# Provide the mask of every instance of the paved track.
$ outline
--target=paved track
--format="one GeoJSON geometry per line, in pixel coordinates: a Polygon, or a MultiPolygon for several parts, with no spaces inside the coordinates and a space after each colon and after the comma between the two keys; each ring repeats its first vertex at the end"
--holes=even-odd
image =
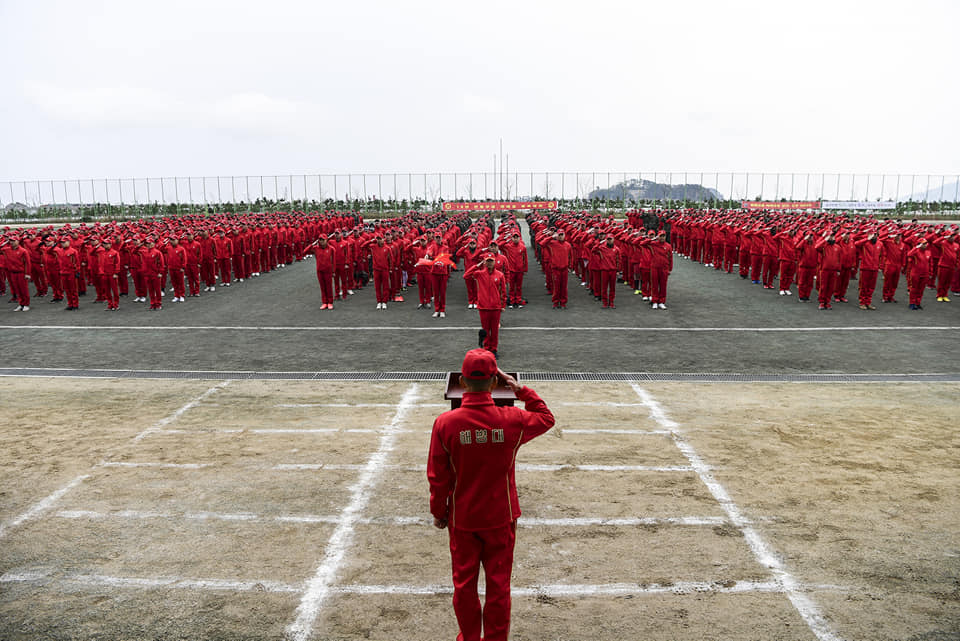
{"type": "MultiPolygon", "coordinates": [[[[818,311],[815,303],[802,304],[744,281],[677,257],[669,288],[667,311],[653,311],[627,288],[620,286],[616,310],[604,310],[571,277],[569,309],[554,311],[534,261],[524,284],[529,307],[504,311],[500,361],[507,370],[554,372],[616,372],[796,374],[960,373],[960,298],[950,304],[938,303],[928,289],[923,312],[907,310],[905,284],[901,282],[898,305],[879,304],[876,312],[859,311],[855,302],[835,305],[833,312],[818,311]]],[[[429,310],[417,310],[415,287],[406,294],[407,302],[376,311],[372,285],[338,305],[334,312],[319,311],[320,299],[312,262],[308,260],[180,304],[166,303],[162,312],[149,312],[144,304],[122,298],[120,312],[107,313],[87,295],[76,314],[37,298],[27,315],[0,308],[1,367],[196,370],[378,372],[389,371],[444,371],[458,366],[463,351],[476,345],[479,322],[476,311],[466,309],[466,294],[461,271],[451,275],[446,320],[433,319],[429,310]]],[[[857,283],[852,282],[849,297],[854,302],[857,283]]]]}

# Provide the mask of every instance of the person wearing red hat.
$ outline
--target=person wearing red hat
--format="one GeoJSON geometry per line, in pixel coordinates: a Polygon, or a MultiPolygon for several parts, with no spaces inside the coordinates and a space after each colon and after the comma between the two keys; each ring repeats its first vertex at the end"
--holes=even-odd
{"type": "Polygon", "coordinates": [[[893,232],[884,236],[879,240],[882,242],[883,274],[882,303],[896,303],[895,295],[898,287],[902,270],[905,264],[907,247],[902,241],[901,233],[893,232]]]}
{"type": "Polygon", "coordinates": [[[448,530],[454,591],[453,606],[459,629],[458,641],[506,641],[509,633],[511,605],[510,589],[517,520],[521,515],[515,477],[515,457],[521,445],[546,432],[554,425],[555,419],[545,402],[533,391],[499,369],[492,353],[482,349],[472,349],[464,357],[459,380],[464,389],[461,407],[441,414],[435,421],[432,429],[427,469],[430,496],[429,505],[435,527],[448,530]],[[495,406],[491,393],[499,381],[509,387],[524,404],[524,408],[495,406]],[[485,573],[486,603],[481,604],[477,588],[481,565],[485,573]]]}
{"type": "Polygon", "coordinates": [[[500,321],[502,311],[506,304],[506,278],[502,272],[496,269],[495,255],[487,253],[482,256],[483,260],[468,268],[464,274],[464,279],[468,282],[473,282],[477,290],[477,307],[480,315],[481,327],[479,334],[480,342],[482,347],[497,355],[500,321]]]}
{"type": "Polygon", "coordinates": [[[234,252],[234,245],[232,239],[226,236],[224,228],[217,228],[217,237],[215,238],[216,252],[222,286],[229,287],[231,283],[231,263],[234,252]]]}
{"type": "Polygon", "coordinates": [[[932,240],[932,244],[938,248],[940,252],[939,260],[937,266],[936,293],[938,302],[951,302],[948,296],[950,286],[954,281],[960,262],[960,235],[955,224],[953,232],[949,234],[946,229],[941,229],[938,235],[932,240]]]}
{"type": "Polygon", "coordinates": [[[184,272],[187,262],[187,252],[179,243],[178,236],[171,236],[165,251],[165,260],[174,295],[171,302],[185,302],[185,291],[184,272]]]}
{"type": "Polygon", "coordinates": [[[438,318],[445,318],[446,294],[450,269],[450,263],[443,260],[435,260],[444,255],[451,256],[452,254],[449,244],[438,228],[434,234],[434,240],[427,245],[427,257],[435,259],[430,271],[434,310],[433,317],[438,318]]]}
{"type": "MultiPolygon", "coordinates": [[[[477,246],[476,236],[471,233],[466,239],[467,243],[456,252],[455,259],[463,259],[465,269],[469,269],[480,261],[485,252],[477,246]]],[[[467,297],[468,303],[467,308],[472,309],[477,308],[478,299],[477,284],[475,279],[467,279],[466,270],[463,277],[466,282],[467,297]]]]}
{"type": "Polygon", "coordinates": [[[147,291],[145,270],[145,266],[143,258],[143,253],[146,249],[144,245],[142,237],[138,236],[132,239],[130,253],[130,269],[134,284],[135,302],[147,302],[147,291]]]}
{"type": "Polygon", "coordinates": [[[574,256],[572,246],[566,240],[566,236],[563,229],[545,237],[542,244],[543,248],[549,252],[549,272],[552,277],[551,286],[553,309],[565,309],[568,301],[568,288],[569,270],[574,266],[574,256]]]}
{"type": "Polygon", "coordinates": [[[43,238],[42,259],[47,281],[52,291],[52,296],[51,303],[62,302],[64,297],[59,267],[59,260],[58,256],[59,250],[57,246],[56,238],[50,233],[46,233],[43,238]]]}
{"type": "Polygon", "coordinates": [[[200,243],[194,238],[194,234],[189,231],[185,233],[185,238],[181,245],[186,253],[185,274],[189,287],[190,297],[198,297],[200,289],[200,272],[202,256],[202,249],[200,243]]]}
{"type": "Polygon", "coordinates": [[[67,301],[66,311],[74,311],[79,309],[78,285],[81,275],[81,263],[79,253],[71,244],[70,236],[64,236],[61,241],[61,247],[58,256],[59,270],[67,301]]]}
{"type": "Polygon", "coordinates": [[[361,246],[361,251],[367,252],[371,256],[374,285],[377,303],[377,309],[386,309],[390,299],[389,280],[389,273],[392,266],[392,254],[386,246],[384,236],[379,235],[366,241],[361,246]]]}
{"type": "Polygon", "coordinates": [[[150,301],[150,310],[158,310],[162,309],[161,281],[166,270],[166,266],[163,253],[155,247],[155,239],[151,237],[147,237],[145,244],[146,249],[142,251],[144,276],[150,301]]]}
{"type": "Polygon", "coordinates": [[[100,267],[103,277],[103,287],[107,302],[107,311],[114,311],[118,309],[119,305],[119,276],[121,272],[121,261],[119,252],[113,247],[112,243],[106,243],[100,257],[100,267]]]}
{"type": "Polygon", "coordinates": [[[854,243],[858,250],[860,267],[859,284],[859,310],[873,310],[877,309],[872,304],[872,299],[876,286],[880,260],[881,248],[878,244],[878,234],[874,232],[865,237],[856,239],[854,243]]]}
{"type": "Polygon", "coordinates": [[[523,278],[528,269],[528,259],[526,247],[521,238],[521,233],[518,231],[513,233],[509,241],[503,244],[502,250],[507,260],[508,296],[508,303],[510,307],[522,308],[527,304],[522,295],[523,278]]]}
{"type": "Polygon", "coordinates": [[[337,250],[330,244],[326,235],[321,234],[315,242],[304,252],[314,254],[316,261],[316,272],[321,292],[322,301],[321,310],[334,310],[333,303],[335,298],[334,287],[334,273],[336,268],[337,250]]]}
{"type": "Polygon", "coordinates": [[[922,298],[931,270],[932,262],[931,253],[926,239],[921,237],[914,247],[907,254],[907,277],[909,300],[909,310],[922,310],[922,298]]]}
{"type": "Polygon", "coordinates": [[[31,262],[28,250],[20,245],[18,237],[10,237],[7,242],[7,246],[0,251],[4,262],[13,295],[16,297],[18,305],[14,312],[29,311],[30,297],[27,281],[31,279],[31,262]]]}
{"type": "Polygon", "coordinates": [[[666,241],[666,234],[665,230],[660,230],[655,238],[645,241],[650,250],[651,309],[667,310],[666,301],[668,280],[673,268],[673,254],[671,244],[666,241]]]}
{"type": "Polygon", "coordinates": [[[831,300],[836,290],[842,263],[841,249],[836,243],[834,233],[830,230],[825,236],[816,241],[814,245],[820,255],[818,278],[818,301],[820,310],[832,310],[831,300]]]}
{"type": "Polygon", "coordinates": [[[30,256],[31,266],[31,276],[35,289],[36,297],[41,298],[45,296],[48,289],[48,285],[44,269],[42,250],[42,241],[38,236],[35,231],[31,229],[26,234],[26,238],[21,242],[21,246],[27,250],[30,256]]]}
{"type": "Polygon", "coordinates": [[[215,291],[218,260],[217,247],[217,243],[213,237],[211,237],[208,231],[205,229],[200,231],[200,237],[199,241],[201,256],[200,266],[201,276],[205,286],[204,291],[209,292],[215,291]]]}

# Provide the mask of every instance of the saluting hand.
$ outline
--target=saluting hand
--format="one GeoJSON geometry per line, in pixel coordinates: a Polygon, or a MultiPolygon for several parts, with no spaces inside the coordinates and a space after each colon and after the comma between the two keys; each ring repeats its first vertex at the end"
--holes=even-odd
{"type": "Polygon", "coordinates": [[[435,527],[439,529],[444,529],[447,527],[447,523],[448,523],[446,519],[439,519],[435,517],[433,522],[435,527]]]}
{"type": "Polygon", "coordinates": [[[498,366],[497,372],[498,376],[504,383],[508,387],[514,392],[516,392],[520,390],[522,386],[518,383],[516,379],[506,373],[500,368],[498,366]]]}

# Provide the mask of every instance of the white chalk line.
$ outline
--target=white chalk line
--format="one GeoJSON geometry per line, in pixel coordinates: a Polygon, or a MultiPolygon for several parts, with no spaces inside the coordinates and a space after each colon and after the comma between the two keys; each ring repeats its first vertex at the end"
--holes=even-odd
{"type": "MultiPolygon", "coordinates": [[[[309,332],[401,332],[476,331],[476,326],[453,326],[435,325],[418,327],[414,326],[129,326],[95,325],[76,326],[70,325],[0,325],[0,330],[68,330],[101,332],[106,330],[123,331],[204,331],[309,332]]],[[[561,326],[510,326],[509,331],[598,332],[640,332],[644,333],[681,332],[760,332],[767,333],[802,332],[897,331],[960,331],[960,326],[858,326],[770,327],[675,327],[589,326],[583,327],[561,326]]]]}
{"type": "MultiPolygon", "coordinates": [[[[0,525],[0,538],[14,528],[26,521],[35,518],[48,510],[67,493],[88,478],[90,474],[84,474],[75,478],[65,485],[29,508],[26,512],[0,525]]],[[[191,401],[168,416],[160,420],[153,426],[133,438],[132,442],[137,442],[153,430],[157,429],[174,421],[184,413],[218,389],[228,384],[230,381],[224,381],[204,392],[200,397],[191,401]]],[[[104,461],[98,465],[103,466],[108,462],[104,461]]]]}
{"type": "Polygon", "coordinates": [[[156,423],[133,438],[135,444],[150,434],[157,431],[174,422],[178,419],[185,413],[202,402],[211,395],[229,384],[231,380],[225,380],[215,385],[207,390],[202,394],[181,407],[171,414],[161,419],[156,423]]]}
{"type": "MultiPolygon", "coordinates": [[[[0,584],[21,583],[50,583],[55,581],[87,587],[110,587],[120,589],[175,589],[240,592],[294,593],[302,591],[305,585],[268,580],[237,580],[173,577],[122,577],[98,574],[80,573],[59,574],[48,571],[8,572],[0,575],[0,584]]],[[[754,581],[693,582],[684,581],[666,584],[611,583],[607,584],[545,584],[511,587],[511,596],[518,598],[543,597],[565,598],[601,597],[635,595],[685,595],[701,593],[741,594],[746,593],[784,593],[784,587],[776,581],[760,582],[754,581]]],[[[353,584],[328,587],[329,594],[353,595],[439,596],[452,594],[453,586],[398,584],[394,585],[353,584]]],[[[797,586],[804,591],[847,591],[846,587],[824,584],[797,586]]],[[[480,594],[484,594],[484,587],[479,588],[480,594]]]]}
{"type": "Polygon", "coordinates": [[[324,556],[313,577],[308,581],[293,621],[285,628],[286,636],[294,641],[305,641],[310,635],[319,612],[329,595],[346,557],[347,552],[353,541],[355,529],[381,475],[387,458],[395,447],[399,429],[409,412],[413,409],[420,387],[414,383],[406,391],[398,404],[389,429],[381,435],[378,449],[370,456],[357,481],[350,489],[350,500],[340,514],[339,521],[327,544],[324,556]]]}
{"type": "MultiPolygon", "coordinates": [[[[395,407],[395,405],[386,403],[287,403],[274,405],[275,408],[378,408],[395,407]]],[[[435,403],[418,403],[414,407],[423,408],[449,408],[449,404],[435,403]]]]}
{"type": "Polygon", "coordinates": [[[288,428],[267,429],[255,428],[208,428],[191,430],[187,429],[170,429],[156,430],[153,434],[194,434],[198,435],[219,434],[325,434],[350,433],[381,433],[384,428],[308,428],[302,429],[288,428]]]}
{"type": "Polygon", "coordinates": [[[679,425],[667,416],[662,407],[647,391],[634,382],[630,384],[640,399],[649,409],[651,418],[664,427],[672,431],[673,441],[687,459],[700,478],[723,509],[731,523],[740,529],[748,545],[759,563],[770,570],[775,579],[809,628],[820,641],[840,641],[841,637],[836,634],[811,598],[801,589],[801,585],[793,575],[788,572],[783,563],[768,544],[744,516],[727,491],[712,474],[709,468],[691,445],[682,435],[679,430],[679,425]]]}
{"type": "MultiPolygon", "coordinates": [[[[694,468],[690,466],[657,466],[635,465],[605,465],[583,464],[521,464],[516,464],[516,471],[539,472],[553,472],[570,470],[596,472],[693,472],[694,468]]],[[[352,464],[302,463],[304,464],[276,464],[270,469],[279,471],[298,470],[357,470],[364,469],[366,465],[352,464]]],[[[426,472],[426,465],[401,465],[383,465],[384,469],[412,472],[426,472]]]]}
{"type": "Polygon", "coordinates": [[[210,463],[178,463],[156,462],[132,462],[106,461],[98,464],[96,467],[110,467],[133,468],[159,468],[200,469],[210,467],[210,463]]]}
{"type": "MultiPolygon", "coordinates": [[[[199,521],[258,522],[276,523],[321,524],[338,524],[340,519],[337,515],[263,515],[252,513],[185,512],[181,513],[131,510],[102,511],[82,510],[62,510],[52,515],[59,518],[81,520],[142,520],[157,519],[199,521]]],[[[572,527],[632,527],[665,525],[678,526],[721,526],[730,522],[726,517],[718,516],[646,517],[577,517],[551,518],[522,516],[518,521],[518,527],[533,528],[572,527]]],[[[357,524],[393,526],[432,526],[432,518],[413,516],[394,517],[366,517],[357,519],[357,524]]]]}
{"type": "Polygon", "coordinates": [[[89,475],[80,475],[72,480],[43,499],[32,505],[28,510],[16,517],[4,523],[0,524],[0,539],[4,536],[11,530],[31,519],[34,519],[48,510],[61,498],[70,491],[89,477],[89,475]]]}

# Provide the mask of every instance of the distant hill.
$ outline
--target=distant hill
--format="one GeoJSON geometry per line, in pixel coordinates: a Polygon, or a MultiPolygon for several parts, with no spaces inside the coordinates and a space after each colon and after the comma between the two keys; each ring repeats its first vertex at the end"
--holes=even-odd
{"type": "MultiPolygon", "coordinates": [[[[939,179],[931,180],[929,191],[921,191],[909,196],[902,197],[900,201],[931,202],[948,201],[952,202],[957,198],[958,188],[958,182],[954,181],[949,183],[944,183],[942,189],[942,197],[941,194],[941,188],[939,179]]],[[[926,182],[924,179],[922,187],[926,187],[926,182]]]]}
{"type": "Polygon", "coordinates": [[[723,195],[715,189],[705,187],[699,184],[676,184],[670,185],[647,180],[629,179],[606,188],[594,190],[588,193],[588,198],[597,200],[610,199],[616,200],[622,198],[635,201],[648,200],[678,200],[699,201],[720,200],[725,199],[723,195]]]}

